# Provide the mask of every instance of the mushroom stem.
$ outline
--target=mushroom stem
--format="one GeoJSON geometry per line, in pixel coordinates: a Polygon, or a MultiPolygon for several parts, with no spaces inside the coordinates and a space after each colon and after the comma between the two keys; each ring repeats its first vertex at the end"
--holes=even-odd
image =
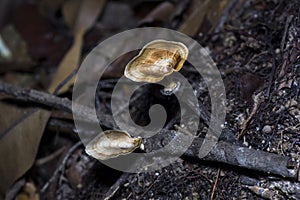
{"type": "Polygon", "coordinates": [[[165,77],[163,80],[164,85],[165,85],[164,89],[161,90],[161,93],[164,95],[169,96],[173,94],[178,90],[180,86],[180,82],[179,81],[175,81],[175,80],[169,77],[165,77]]]}

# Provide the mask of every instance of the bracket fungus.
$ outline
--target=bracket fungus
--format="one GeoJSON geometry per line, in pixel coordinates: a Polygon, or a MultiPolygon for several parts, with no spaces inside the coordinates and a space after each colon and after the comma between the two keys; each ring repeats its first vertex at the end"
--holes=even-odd
{"type": "Polygon", "coordinates": [[[86,153],[92,157],[93,157],[100,160],[105,160],[123,155],[129,154],[137,148],[141,146],[141,144],[142,138],[138,137],[137,138],[133,138],[126,132],[114,130],[109,130],[103,132],[94,138],[93,140],[89,142],[85,149],[86,153]]]}
{"type": "MultiPolygon", "coordinates": [[[[135,57],[126,65],[124,75],[133,81],[137,82],[141,82],[156,83],[162,80],[167,76],[171,74],[175,71],[179,71],[183,66],[184,63],[188,56],[188,48],[184,44],[180,42],[161,40],[154,40],[143,47],[139,54],[135,57]]],[[[167,93],[175,89],[179,85],[174,86],[174,81],[168,81],[170,86],[165,89],[167,93]]]]}

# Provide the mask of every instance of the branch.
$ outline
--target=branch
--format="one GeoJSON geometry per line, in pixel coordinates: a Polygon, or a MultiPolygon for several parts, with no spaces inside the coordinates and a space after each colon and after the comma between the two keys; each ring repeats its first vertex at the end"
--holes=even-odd
{"type": "MultiPolygon", "coordinates": [[[[214,161],[224,163],[262,172],[269,173],[295,179],[299,181],[298,172],[299,174],[299,165],[298,161],[294,161],[292,158],[279,155],[262,151],[251,149],[235,145],[220,140],[214,147],[210,153],[204,158],[201,160],[214,161]]],[[[72,102],[66,98],[62,98],[46,93],[30,89],[23,89],[13,85],[0,82],[0,92],[10,95],[19,100],[42,104],[54,108],[63,110],[68,112],[72,112],[72,102]]],[[[198,158],[198,155],[203,139],[195,138],[193,143],[185,153],[184,155],[193,158],[198,158]]],[[[82,119],[94,121],[90,114],[91,112],[90,108],[82,106],[77,110],[73,110],[73,114],[82,116],[82,119]]],[[[111,128],[116,128],[113,124],[111,116],[106,115],[99,116],[101,124],[111,128]]],[[[170,130],[163,130],[167,134],[161,134],[161,137],[171,137],[170,130]]],[[[156,143],[157,145],[161,145],[161,143],[156,143]]],[[[151,147],[145,147],[151,150],[151,147]]],[[[224,132],[227,132],[225,128],[224,132]]]]}
{"type": "MultiPolygon", "coordinates": [[[[300,181],[298,176],[299,170],[299,165],[298,161],[292,159],[292,158],[262,151],[234,145],[220,140],[212,150],[203,160],[212,161],[216,161],[227,164],[249,169],[266,173],[271,174],[279,175],[285,177],[294,179],[300,181]]],[[[202,139],[196,139],[191,146],[185,153],[184,155],[191,157],[195,157],[198,153],[202,143],[202,139]]]]}
{"type": "MultiPolygon", "coordinates": [[[[92,113],[91,109],[87,107],[79,105],[77,110],[72,110],[72,102],[67,98],[61,98],[51,94],[39,91],[32,89],[23,88],[9,84],[1,82],[0,83],[0,92],[2,92],[6,94],[14,97],[19,100],[41,104],[46,106],[60,110],[63,110],[67,112],[72,113],[75,115],[80,116],[83,121],[87,121],[93,123],[99,123],[97,120],[95,120],[91,113],[92,113]]],[[[100,124],[101,123],[106,126],[110,127],[114,123],[109,115],[102,115],[101,117],[100,124]]]]}

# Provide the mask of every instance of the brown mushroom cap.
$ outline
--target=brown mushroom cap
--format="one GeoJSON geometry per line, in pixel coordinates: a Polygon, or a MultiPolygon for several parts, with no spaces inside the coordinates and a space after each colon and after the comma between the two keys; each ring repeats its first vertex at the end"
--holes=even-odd
{"type": "Polygon", "coordinates": [[[109,130],[104,132],[103,132],[96,137],[87,145],[85,150],[87,154],[95,158],[100,160],[104,160],[131,153],[133,151],[141,145],[141,138],[132,138],[128,133],[121,131],[113,130],[109,130]]]}
{"type": "Polygon", "coordinates": [[[188,49],[183,43],[179,42],[170,41],[162,40],[155,40],[145,45],[138,55],[131,60],[126,66],[124,74],[127,78],[137,82],[146,82],[155,83],[160,81],[166,76],[170,75],[174,71],[179,71],[182,67],[188,55],[188,49]]]}

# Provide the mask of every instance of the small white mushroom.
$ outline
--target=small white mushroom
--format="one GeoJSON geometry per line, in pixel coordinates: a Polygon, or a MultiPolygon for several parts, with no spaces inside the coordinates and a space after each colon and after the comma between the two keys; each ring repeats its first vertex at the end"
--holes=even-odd
{"type": "Polygon", "coordinates": [[[128,154],[135,150],[136,148],[140,147],[142,139],[140,137],[136,138],[132,138],[128,133],[121,131],[113,130],[109,130],[101,133],[97,136],[87,145],[85,150],[88,155],[97,159],[101,160],[105,160],[116,157],[122,155],[128,154]]]}

